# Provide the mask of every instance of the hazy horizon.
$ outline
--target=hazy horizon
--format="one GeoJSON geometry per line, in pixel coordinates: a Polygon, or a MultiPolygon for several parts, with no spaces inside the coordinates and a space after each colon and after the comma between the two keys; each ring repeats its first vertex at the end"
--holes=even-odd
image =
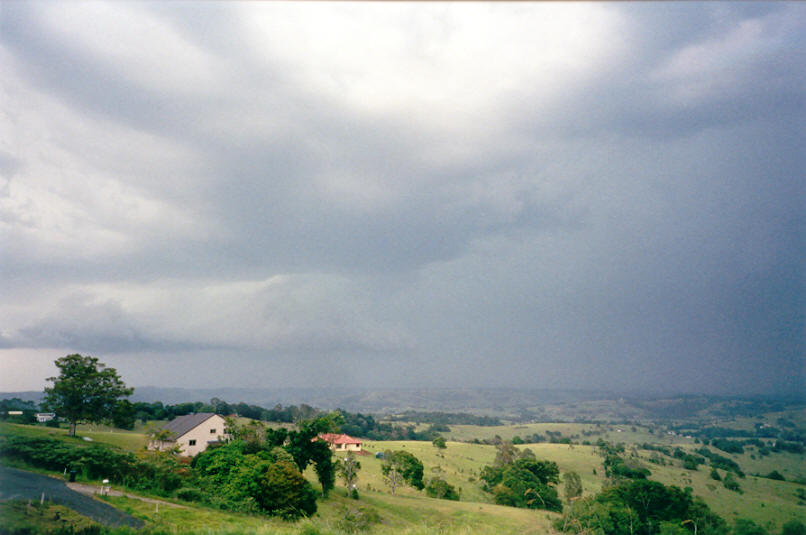
{"type": "Polygon", "coordinates": [[[806,52],[806,3],[219,3],[3,2],[0,6],[0,351],[2,391],[40,390],[56,371],[52,361],[69,353],[89,354],[117,369],[127,384],[186,387],[496,387],[692,393],[785,395],[806,392],[806,52]]]}

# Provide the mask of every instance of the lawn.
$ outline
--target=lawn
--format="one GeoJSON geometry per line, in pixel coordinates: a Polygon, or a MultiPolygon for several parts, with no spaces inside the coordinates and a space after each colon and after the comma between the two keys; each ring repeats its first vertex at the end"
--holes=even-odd
{"type": "Polygon", "coordinates": [[[351,523],[346,517],[361,515],[374,519],[372,532],[381,535],[428,535],[433,534],[526,535],[549,532],[553,514],[486,504],[455,502],[431,499],[423,496],[403,496],[363,490],[359,500],[348,499],[344,490],[338,489],[327,499],[318,501],[318,511],[312,518],[293,523],[257,515],[240,514],[198,507],[182,509],[156,505],[129,498],[111,497],[106,500],[113,505],[147,522],[148,526],[167,533],[199,532],[213,534],[253,533],[257,535],[328,534],[339,535],[346,532],[351,523]]]}
{"type": "MultiPolygon", "coordinates": [[[[115,446],[128,451],[136,452],[145,448],[148,440],[146,434],[105,427],[79,425],[76,431],[77,437],[88,437],[94,442],[115,446]]],[[[26,425],[3,422],[0,425],[0,435],[8,435],[13,434],[34,437],[57,438],[71,441],[79,439],[68,437],[68,429],[33,425],[26,425]]]]}

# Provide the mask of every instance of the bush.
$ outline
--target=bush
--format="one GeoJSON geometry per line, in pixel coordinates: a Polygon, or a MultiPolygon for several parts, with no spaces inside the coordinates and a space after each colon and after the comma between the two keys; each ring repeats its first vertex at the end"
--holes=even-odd
{"type": "Polygon", "coordinates": [[[723,479],[723,484],[726,489],[740,493],[742,493],[741,487],[737,481],[736,481],[731,473],[727,473],[723,479]]]}
{"type": "Polygon", "coordinates": [[[428,496],[433,498],[457,501],[461,498],[456,488],[440,478],[432,478],[429,482],[425,489],[428,496]]]}
{"type": "Polygon", "coordinates": [[[768,535],[768,532],[763,527],[758,525],[754,522],[752,520],[740,518],[736,518],[734,521],[733,535],[768,535]]]}
{"type": "Polygon", "coordinates": [[[353,508],[351,507],[342,509],[342,517],[335,523],[338,529],[347,533],[354,533],[364,531],[369,531],[373,525],[380,522],[380,517],[377,512],[371,509],[363,508],[353,508]]]}
{"type": "Polygon", "coordinates": [[[204,496],[201,490],[196,488],[183,487],[183,488],[178,489],[175,493],[176,498],[186,501],[193,502],[197,502],[202,501],[204,496]]]}
{"type": "Polygon", "coordinates": [[[790,520],[783,525],[781,531],[781,535],[806,535],[806,526],[801,521],[797,520],[790,520]]]}
{"type": "Polygon", "coordinates": [[[559,481],[559,470],[556,463],[549,461],[538,461],[530,459],[519,459],[510,464],[498,467],[487,466],[483,469],[480,477],[484,482],[483,489],[492,493],[496,504],[518,507],[556,511],[562,511],[562,504],[554,487],[559,481]]]}
{"type": "Polygon", "coordinates": [[[316,493],[309,483],[302,475],[294,464],[285,460],[269,465],[264,475],[258,481],[258,491],[254,498],[264,511],[272,515],[276,515],[288,520],[292,520],[305,516],[309,516],[316,512],[316,493]]]}

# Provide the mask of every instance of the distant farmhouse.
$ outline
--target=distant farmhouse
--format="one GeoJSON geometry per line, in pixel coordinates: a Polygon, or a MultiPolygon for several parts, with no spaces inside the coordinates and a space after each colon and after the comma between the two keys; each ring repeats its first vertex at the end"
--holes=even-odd
{"type": "Polygon", "coordinates": [[[205,450],[209,445],[230,438],[225,432],[226,421],[222,416],[212,413],[197,413],[178,417],[165,425],[160,429],[170,431],[170,438],[166,440],[150,440],[148,448],[152,450],[165,450],[178,446],[182,455],[187,456],[193,456],[205,450]]]}
{"type": "Polygon", "coordinates": [[[47,413],[36,413],[35,415],[37,422],[42,423],[48,422],[53,420],[56,418],[56,414],[51,412],[47,413]]]}
{"type": "Polygon", "coordinates": [[[329,434],[320,434],[317,438],[326,441],[333,451],[345,451],[362,452],[362,441],[351,437],[345,434],[327,433],[329,434]]]}

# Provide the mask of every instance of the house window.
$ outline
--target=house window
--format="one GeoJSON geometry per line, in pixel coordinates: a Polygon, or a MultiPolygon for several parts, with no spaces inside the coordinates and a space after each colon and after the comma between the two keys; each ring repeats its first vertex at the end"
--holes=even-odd
{"type": "Polygon", "coordinates": [[[191,439],[190,441],[189,439],[189,446],[194,446],[196,445],[196,441],[195,439],[191,439]]]}
{"type": "Polygon", "coordinates": [[[217,433],[216,432],[216,429],[210,429],[210,433],[213,434],[217,433]]]}

